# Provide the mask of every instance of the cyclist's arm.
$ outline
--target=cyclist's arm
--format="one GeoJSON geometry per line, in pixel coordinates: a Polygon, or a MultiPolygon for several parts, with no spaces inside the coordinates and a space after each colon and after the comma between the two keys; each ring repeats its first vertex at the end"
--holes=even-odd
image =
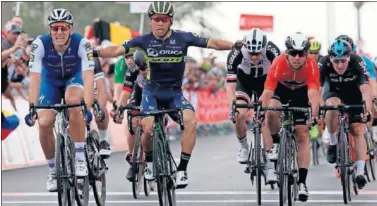
{"type": "Polygon", "coordinates": [[[371,87],[373,96],[376,97],[377,97],[377,89],[376,76],[375,69],[373,63],[368,57],[364,56],[363,57],[363,58],[366,64],[368,70],[369,76],[369,83],[371,87]]]}
{"type": "Polygon", "coordinates": [[[32,104],[36,105],[38,100],[40,89],[41,76],[42,64],[42,60],[44,57],[45,53],[44,46],[40,38],[38,38],[33,41],[31,48],[32,48],[31,53],[29,59],[30,82],[29,87],[29,103],[34,103],[32,104]]]}
{"type": "Polygon", "coordinates": [[[84,88],[84,99],[87,106],[87,108],[91,108],[91,106],[93,102],[94,90],[94,69],[95,65],[93,55],[93,51],[92,47],[90,43],[87,39],[83,38],[80,42],[79,48],[78,51],[78,55],[81,59],[81,65],[84,88]]]}
{"type": "Polygon", "coordinates": [[[107,95],[108,97],[106,90],[106,85],[104,72],[102,71],[101,64],[99,58],[95,58],[94,60],[95,64],[95,69],[94,80],[96,84],[96,88],[98,92],[98,94],[97,99],[99,104],[102,109],[106,109],[107,95]]]}
{"type": "Polygon", "coordinates": [[[190,46],[195,46],[205,48],[211,48],[217,50],[231,50],[233,45],[233,43],[231,42],[219,39],[209,38],[201,37],[194,33],[190,32],[184,32],[184,34],[186,37],[187,41],[188,41],[190,46]]]}
{"type": "Polygon", "coordinates": [[[308,88],[308,99],[312,106],[312,114],[316,116],[317,116],[319,109],[319,105],[321,102],[320,100],[321,98],[319,90],[320,86],[320,77],[318,65],[316,61],[314,59],[310,58],[309,60],[308,58],[310,70],[308,70],[309,74],[308,73],[309,76],[307,84],[308,88]]]}
{"type": "Polygon", "coordinates": [[[234,49],[228,54],[227,61],[227,79],[226,88],[229,104],[230,106],[232,103],[232,101],[236,99],[235,90],[236,90],[237,74],[237,66],[241,63],[243,56],[240,50],[234,49]]]}
{"type": "Polygon", "coordinates": [[[328,81],[328,73],[329,69],[327,65],[327,58],[329,57],[322,57],[318,63],[319,71],[320,87],[319,94],[321,98],[320,99],[320,104],[323,105],[324,105],[324,101],[322,97],[323,95],[323,88],[325,84],[326,81],[328,81]]]}
{"type": "Polygon", "coordinates": [[[125,62],[125,58],[122,57],[122,58],[118,60],[115,66],[114,73],[114,97],[113,101],[118,102],[122,92],[122,90],[124,79],[125,71],[127,70],[127,66],[125,62]]]}
{"type": "Polygon", "coordinates": [[[279,58],[275,58],[267,74],[266,80],[264,86],[264,90],[259,100],[262,102],[262,106],[265,107],[267,107],[273,95],[275,90],[277,87],[279,75],[279,58]]]}
{"type": "Polygon", "coordinates": [[[365,61],[359,56],[356,56],[355,54],[355,60],[356,62],[355,66],[357,74],[358,82],[359,87],[362,94],[362,98],[365,102],[367,111],[371,112],[372,110],[372,91],[368,80],[367,69],[365,61]]]}
{"type": "Polygon", "coordinates": [[[139,71],[137,70],[133,70],[129,69],[126,73],[124,79],[123,90],[121,98],[119,102],[119,105],[124,106],[126,105],[129,98],[132,92],[136,82],[137,78],[138,74],[139,76],[139,71]]]}

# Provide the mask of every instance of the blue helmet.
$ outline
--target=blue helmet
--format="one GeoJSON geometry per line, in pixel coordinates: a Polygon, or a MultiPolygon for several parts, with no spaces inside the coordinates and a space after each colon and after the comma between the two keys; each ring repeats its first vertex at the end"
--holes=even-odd
{"type": "Polygon", "coordinates": [[[352,51],[351,45],[346,41],[344,40],[338,39],[334,42],[332,43],[328,50],[328,54],[331,56],[335,57],[339,57],[348,56],[352,51]]]}

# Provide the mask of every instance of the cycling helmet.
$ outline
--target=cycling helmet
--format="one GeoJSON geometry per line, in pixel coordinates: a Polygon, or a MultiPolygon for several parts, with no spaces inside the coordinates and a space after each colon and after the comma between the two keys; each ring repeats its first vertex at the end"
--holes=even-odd
{"type": "Polygon", "coordinates": [[[341,57],[349,55],[352,51],[352,49],[350,45],[347,41],[339,39],[334,41],[329,48],[328,53],[330,56],[337,57],[341,57]]]}
{"type": "Polygon", "coordinates": [[[312,40],[309,40],[310,44],[309,51],[312,52],[319,52],[321,48],[321,44],[318,40],[314,39],[310,39],[312,40]]]}
{"type": "Polygon", "coordinates": [[[148,10],[148,15],[150,19],[154,14],[168,15],[169,17],[173,17],[174,15],[174,8],[172,4],[172,3],[165,1],[156,1],[151,3],[148,10]]]}
{"type": "Polygon", "coordinates": [[[308,51],[310,44],[307,37],[303,34],[301,32],[297,32],[291,35],[286,38],[285,45],[288,51],[289,50],[295,50],[304,51],[308,51]]]}
{"type": "Polygon", "coordinates": [[[353,39],[347,35],[342,35],[338,36],[335,40],[339,40],[338,39],[347,41],[350,45],[352,49],[353,52],[356,52],[356,45],[354,43],[353,39]]]}
{"type": "Polygon", "coordinates": [[[48,17],[48,25],[50,25],[57,22],[64,22],[70,24],[68,25],[73,25],[74,23],[74,18],[72,14],[67,10],[63,8],[58,8],[60,9],[54,9],[50,14],[48,17]]]}
{"type": "Polygon", "coordinates": [[[148,67],[147,65],[147,61],[145,57],[145,55],[142,51],[138,50],[136,50],[133,55],[133,60],[134,62],[141,71],[146,71],[144,70],[148,67]]]}
{"type": "Polygon", "coordinates": [[[267,38],[265,34],[259,29],[257,28],[253,28],[255,29],[251,29],[245,37],[243,41],[247,43],[247,48],[249,52],[253,53],[257,53],[262,52],[266,49],[267,43],[267,38]]]}

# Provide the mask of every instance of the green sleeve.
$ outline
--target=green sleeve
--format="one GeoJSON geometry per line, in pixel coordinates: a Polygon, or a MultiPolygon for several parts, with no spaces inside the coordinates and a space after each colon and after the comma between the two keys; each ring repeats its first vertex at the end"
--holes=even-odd
{"type": "Polygon", "coordinates": [[[125,58],[122,58],[118,60],[115,66],[114,77],[114,84],[123,84],[124,82],[124,78],[125,74],[128,69],[127,65],[125,61],[125,58]]]}

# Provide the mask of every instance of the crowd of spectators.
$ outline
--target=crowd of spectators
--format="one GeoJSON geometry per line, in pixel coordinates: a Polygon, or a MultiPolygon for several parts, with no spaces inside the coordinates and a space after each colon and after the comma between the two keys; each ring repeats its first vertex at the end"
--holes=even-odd
{"type": "Polygon", "coordinates": [[[1,72],[2,80],[1,87],[3,95],[10,100],[15,110],[18,111],[15,104],[14,97],[15,91],[17,91],[18,95],[25,99],[28,99],[25,95],[25,90],[28,86],[29,82],[28,73],[28,67],[29,55],[31,51],[31,46],[32,39],[29,39],[28,35],[22,28],[23,22],[20,17],[15,16],[5,24],[5,28],[2,29],[1,34],[2,41],[1,50],[1,58],[2,62],[1,66],[2,70],[1,72]]]}

